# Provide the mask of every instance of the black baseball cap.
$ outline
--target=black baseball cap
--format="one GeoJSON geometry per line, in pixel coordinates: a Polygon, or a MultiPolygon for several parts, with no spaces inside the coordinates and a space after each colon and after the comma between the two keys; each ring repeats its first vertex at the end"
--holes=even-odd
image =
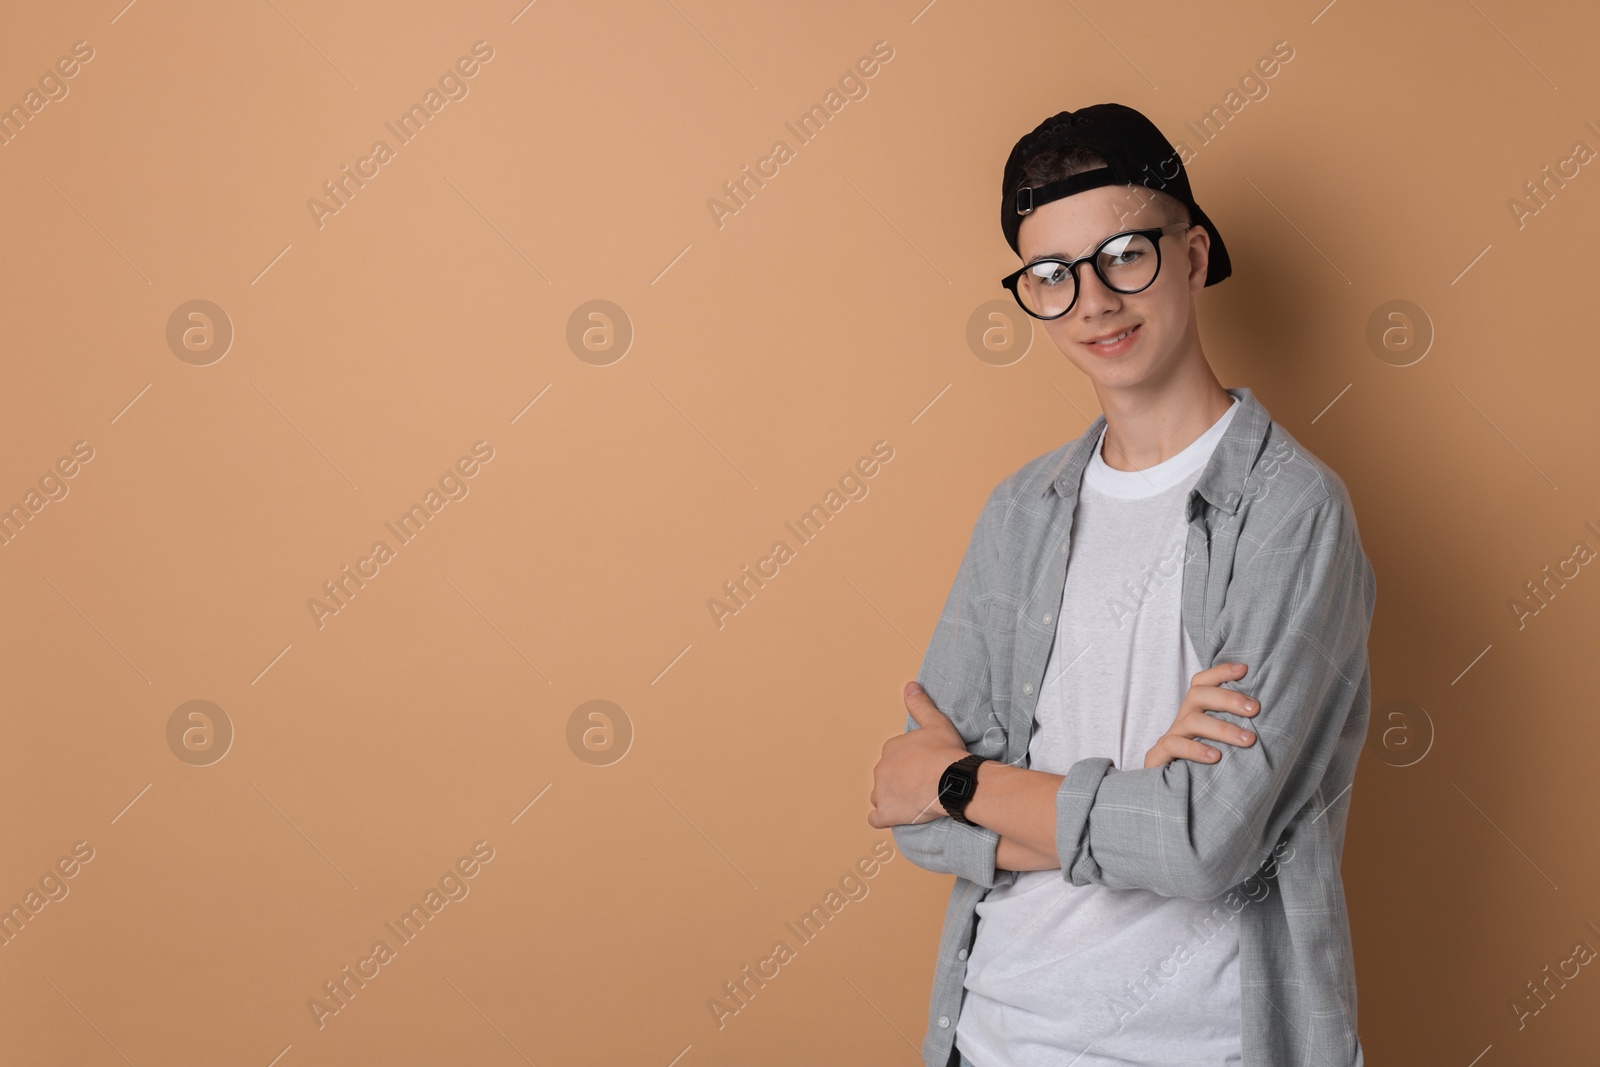
{"type": "Polygon", "coordinates": [[[1231,275],[1231,261],[1218,230],[1194,199],[1182,161],[1170,142],[1146,116],[1131,107],[1114,103],[1103,103],[1061,112],[1043,122],[1016,143],[1007,160],[1003,177],[1001,225],[1010,247],[1019,255],[1018,234],[1022,219],[1040,205],[1096,187],[1111,184],[1140,185],[1172,195],[1188,208],[1193,223],[1204,226],[1210,238],[1209,263],[1205,286],[1211,286],[1231,275]],[[1023,165],[1030,156],[1046,148],[1061,148],[1078,144],[1096,150],[1108,164],[1036,187],[1022,186],[1013,194],[1009,191],[1022,181],[1023,165]]]}

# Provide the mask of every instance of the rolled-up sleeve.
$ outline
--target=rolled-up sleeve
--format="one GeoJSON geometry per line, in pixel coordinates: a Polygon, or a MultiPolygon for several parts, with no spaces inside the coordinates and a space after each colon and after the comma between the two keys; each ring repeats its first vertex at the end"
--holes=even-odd
{"type": "Polygon", "coordinates": [[[1253,718],[1215,710],[1208,713],[1258,734],[1251,746],[1214,743],[1222,758],[1208,765],[1181,758],[1159,767],[1119,770],[1103,756],[1074,762],[1056,793],[1057,843],[1063,878],[1074,884],[1147,889],[1167,896],[1210,899],[1247,879],[1264,862],[1297,812],[1315,795],[1340,741],[1367,666],[1366,644],[1375,600],[1375,580],[1344,493],[1335,492],[1283,519],[1229,582],[1224,606],[1213,623],[1221,639],[1211,664],[1240,661],[1249,667],[1243,679],[1222,686],[1252,695],[1261,708],[1253,718]]]}
{"type": "MultiPolygon", "coordinates": [[[[986,636],[988,602],[997,575],[998,537],[1003,527],[1010,483],[1008,478],[992,491],[973,527],[969,543],[921,664],[917,680],[939,710],[951,719],[970,751],[992,758],[1003,758],[1005,736],[993,707],[989,643],[986,636]]],[[[962,823],[944,814],[928,822],[892,826],[897,848],[916,865],[935,872],[954,874],[988,888],[1015,880],[1015,872],[996,870],[994,865],[999,834],[990,828],[962,823]]],[[[919,728],[913,717],[906,715],[905,730],[919,728]]]]}

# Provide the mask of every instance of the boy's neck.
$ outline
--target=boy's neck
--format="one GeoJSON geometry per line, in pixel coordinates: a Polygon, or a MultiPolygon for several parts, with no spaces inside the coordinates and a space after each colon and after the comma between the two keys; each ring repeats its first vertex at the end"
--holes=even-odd
{"type": "Polygon", "coordinates": [[[1221,386],[1202,354],[1185,362],[1167,381],[1143,384],[1135,389],[1096,389],[1107,423],[1101,457],[1113,469],[1128,471],[1144,470],[1176,455],[1202,435],[1227,411],[1235,399],[1221,386]]]}

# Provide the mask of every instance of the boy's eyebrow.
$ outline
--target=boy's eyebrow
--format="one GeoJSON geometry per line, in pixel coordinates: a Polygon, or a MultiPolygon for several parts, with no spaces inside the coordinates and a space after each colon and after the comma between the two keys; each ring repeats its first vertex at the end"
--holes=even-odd
{"type": "MultiPolygon", "coordinates": [[[[1024,263],[1025,267],[1044,260],[1071,260],[1079,257],[1066,255],[1058,251],[1039,254],[1024,263]]],[[[1096,248],[1107,239],[1120,233],[1129,232],[1125,230],[1117,230],[1098,239],[1089,246],[1090,249],[1096,248]]],[[[1087,249],[1084,254],[1087,255],[1087,249]]]]}

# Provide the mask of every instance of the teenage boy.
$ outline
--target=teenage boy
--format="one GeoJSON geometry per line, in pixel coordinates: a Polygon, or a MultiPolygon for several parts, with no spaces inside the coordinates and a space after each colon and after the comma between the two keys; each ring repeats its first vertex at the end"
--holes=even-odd
{"type": "Polygon", "coordinates": [[[1229,276],[1231,263],[1216,227],[1195,202],[1178,153],[1147,117],[1124,105],[1100,104],[1052,116],[1015,145],[1004,171],[1001,228],[1024,264],[1003,283],[1093,386],[1102,412],[1077,440],[1032,460],[1001,481],[984,504],[918,675],[906,689],[907,729],[886,742],[874,772],[869,825],[890,828],[901,851],[920,867],[956,876],[941,938],[922,1053],[926,1067],[994,1067],[1239,1064],[1249,1067],[1361,1067],[1353,955],[1339,870],[1352,782],[1370,711],[1366,642],[1377,590],[1344,483],[1268,414],[1249,389],[1221,387],[1201,346],[1196,313],[1200,290],[1229,276]]]}

